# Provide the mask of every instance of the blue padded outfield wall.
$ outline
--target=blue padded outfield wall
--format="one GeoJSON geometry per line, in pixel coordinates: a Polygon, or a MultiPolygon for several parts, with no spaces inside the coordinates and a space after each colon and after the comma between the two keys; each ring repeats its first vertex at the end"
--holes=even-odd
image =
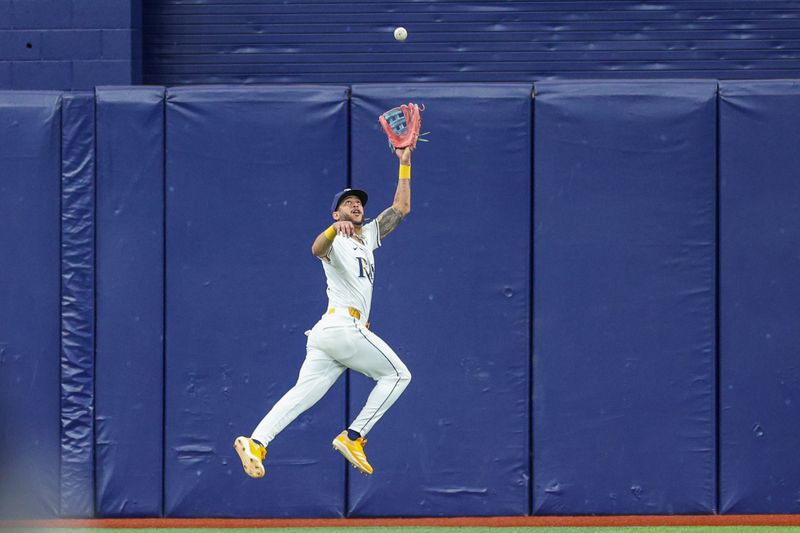
{"type": "Polygon", "coordinates": [[[96,93],[97,118],[96,265],[96,477],[97,513],[102,516],[159,515],[162,507],[163,380],[163,351],[164,191],[163,88],[97,88],[96,93]]]}
{"type": "Polygon", "coordinates": [[[170,516],[342,516],[344,507],[344,470],[341,459],[330,448],[330,441],[344,426],[345,387],[342,379],[315,407],[305,413],[270,445],[269,485],[244,476],[231,444],[235,436],[250,433],[268,410],[294,383],[305,355],[305,333],[326,310],[324,277],[319,261],[308,251],[315,236],[331,222],[328,210],[333,193],[347,185],[348,88],[335,86],[322,88],[191,88],[171,90],[167,96],[167,142],[166,313],[166,365],[165,512],[170,516]]]}
{"type": "Polygon", "coordinates": [[[713,512],[715,505],[715,289],[716,83],[707,81],[664,83],[631,82],[537,83],[535,128],[534,285],[534,510],[543,514],[692,514],[713,512]]]}
{"type": "Polygon", "coordinates": [[[728,513],[800,513],[800,466],[796,455],[800,445],[800,366],[797,359],[797,347],[800,342],[800,282],[797,275],[800,264],[800,183],[797,178],[800,165],[800,81],[773,81],[752,83],[727,82],[720,85],[720,393],[721,423],[720,443],[721,511],[728,513]]]}
{"type": "Polygon", "coordinates": [[[796,180],[800,82],[629,81],[484,84],[297,86],[100,87],[93,93],[0,92],[0,517],[317,517],[769,513],[800,513],[797,461],[800,377],[796,363],[798,196],[796,180]],[[373,327],[405,361],[414,377],[405,393],[370,434],[367,451],[377,473],[360,477],[329,445],[360,408],[373,382],[356,372],[341,378],[321,401],[271,443],[265,480],[246,478],[231,444],[236,435],[249,434],[274,402],[294,384],[305,353],[304,335],[326,309],[323,270],[309,250],[313,238],[329,224],[332,194],[351,184],[371,192],[366,215],[375,217],[392,202],[398,164],[376,120],[385,108],[413,100],[426,105],[422,130],[432,132],[413,156],[412,213],[378,250],[373,327]]]}
{"type": "MultiPolygon", "coordinates": [[[[410,387],[369,435],[370,463],[382,473],[381,477],[350,476],[348,512],[354,516],[470,515],[525,515],[528,505],[529,440],[528,436],[529,354],[531,127],[532,85],[433,85],[353,87],[352,121],[352,185],[371,192],[367,215],[374,217],[391,205],[397,182],[397,159],[388,146],[375,117],[405,99],[429,106],[423,114],[423,130],[431,129],[430,144],[421,143],[412,160],[412,213],[376,250],[376,286],[371,317],[372,329],[395,349],[414,375],[410,387]],[[486,434],[503,435],[502,444],[487,455],[486,434]]],[[[363,376],[352,377],[350,389],[350,418],[356,417],[375,383],[363,376]]]]}
{"type": "Polygon", "coordinates": [[[0,516],[23,517],[50,517],[58,515],[60,506],[61,411],[59,382],[61,337],[60,292],[60,257],[61,109],[61,94],[52,92],[0,93],[0,211],[4,220],[0,227],[0,371],[0,516]]]}
{"type": "Polygon", "coordinates": [[[95,264],[94,250],[95,208],[95,98],[92,92],[65,94],[62,101],[62,148],[61,253],[61,328],[62,349],[61,356],[61,422],[62,426],[61,491],[60,515],[74,517],[91,517],[94,513],[94,363],[95,341],[94,286],[95,264]]]}

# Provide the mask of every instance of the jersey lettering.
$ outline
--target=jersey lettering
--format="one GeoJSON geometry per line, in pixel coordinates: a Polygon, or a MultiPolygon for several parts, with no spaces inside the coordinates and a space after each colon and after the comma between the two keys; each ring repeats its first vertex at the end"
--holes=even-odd
{"type": "Polygon", "coordinates": [[[356,257],[358,263],[359,269],[359,277],[362,278],[367,277],[371,284],[373,283],[374,275],[374,267],[364,258],[360,257],[356,257]]]}

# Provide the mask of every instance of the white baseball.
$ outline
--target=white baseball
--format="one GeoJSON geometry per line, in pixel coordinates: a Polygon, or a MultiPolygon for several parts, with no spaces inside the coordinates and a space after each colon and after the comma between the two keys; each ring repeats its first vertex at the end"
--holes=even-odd
{"type": "Polygon", "coordinates": [[[394,38],[398,41],[405,41],[408,36],[408,34],[407,30],[403,27],[397,27],[394,31],[394,38]]]}

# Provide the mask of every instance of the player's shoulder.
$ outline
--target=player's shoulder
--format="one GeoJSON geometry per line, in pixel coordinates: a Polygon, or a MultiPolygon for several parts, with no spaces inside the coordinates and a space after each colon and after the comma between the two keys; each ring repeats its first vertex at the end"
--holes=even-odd
{"type": "Polygon", "coordinates": [[[373,232],[378,230],[378,220],[376,219],[372,219],[363,226],[362,231],[364,230],[368,231],[373,232]]]}
{"type": "Polygon", "coordinates": [[[380,235],[379,224],[378,219],[374,219],[369,222],[363,226],[362,231],[364,235],[371,245],[373,249],[380,247],[381,244],[380,239],[380,235]]]}

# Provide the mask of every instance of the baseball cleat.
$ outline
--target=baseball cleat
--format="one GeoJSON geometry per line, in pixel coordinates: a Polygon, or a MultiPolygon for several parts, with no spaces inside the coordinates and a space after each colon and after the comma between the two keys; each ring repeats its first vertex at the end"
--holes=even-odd
{"type": "Polygon", "coordinates": [[[367,460],[363,447],[368,441],[362,437],[355,440],[350,440],[346,430],[336,437],[332,443],[334,449],[338,451],[357,469],[366,474],[373,474],[373,469],[367,460]]]}
{"type": "Polygon", "coordinates": [[[242,463],[245,473],[252,478],[262,478],[265,474],[265,469],[263,465],[263,461],[266,457],[267,451],[265,447],[258,444],[248,437],[240,436],[235,439],[234,447],[242,463]]]}

